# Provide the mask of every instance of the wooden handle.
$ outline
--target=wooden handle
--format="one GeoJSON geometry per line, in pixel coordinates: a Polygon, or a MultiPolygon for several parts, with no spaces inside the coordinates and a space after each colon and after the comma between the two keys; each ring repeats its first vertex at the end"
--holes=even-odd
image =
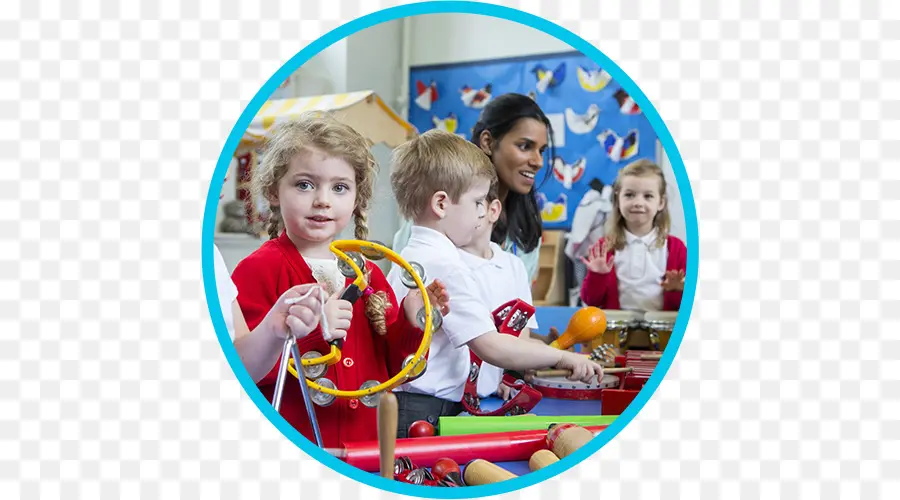
{"type": "Polygon", "coordinates": [[[377,410],[378,437],[380,456],[380,473],[382,477],[394,480],[394,470],[395,448],[397,436],[398,414],[398,404],[396,396],[390,391],[385,391],[380,395],[377,410]]]}
{"type": "Polygon", "coordinates": [[[532,455],[529,461],[529,467],[532,472],[543,468],[559,461],[559,459],[554,452],[544,449],[536,452],[532,455]]]}
{"type": "Polygon", "coordinates": [[[656,355],[644,354],[646,355],[641,355],[640,359],[643,360],[661,360],[662,355],[656,355]]]}
{"type": "Polygon", "coordinates": [[[548,433],[548,445],[556,456],[562,459],[573,453],[594,438],[594,433],[584,427],[567,424],[555,429],[551,429],[548,433]]]}
{"type": "MultiPolygon", "coordinates": [[[[551,377],[568,376],[572,374],[572,370],[562,369],[550,369],[546,370],[538,370],[533,372],[533,375],[539,377],[551,377]]],[[[604,374],[611,374],[628,373],[633,371],[633,367],[625,367],[623,368],[604,368],[604,374]]]]}
{"type": "Polygon", "coordinates": [[[482,459],[476,459],[471,462],[465,467],[464,476],[464,480],[466,484],[471,486],[489,484],[500,482],[518,477],[518,476],[500,467],[495,464],[482,459]]]}

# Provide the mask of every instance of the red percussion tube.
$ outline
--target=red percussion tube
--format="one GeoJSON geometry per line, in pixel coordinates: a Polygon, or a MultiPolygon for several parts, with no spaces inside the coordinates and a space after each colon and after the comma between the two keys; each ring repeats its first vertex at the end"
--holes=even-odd
{"type": "MultiPolygon", "coordinates": [[[[546,440],[547,429],[500,433],[396,439],[395,456],[403,456],[418,464],[433,464],[441,458],[449,458],[459,463],[467,463],[476,459],[482,459],[493,463],[502,462],[528,460],[536,451],[547,448],[546,440]]],[[[378,440],[344,443],[344,449],[325,450],[351,465],[368,472],[378,472],[380,462],[378,440]]],[[[607,427],[606,425],[584,427],[596,435],[607,427]]]]}

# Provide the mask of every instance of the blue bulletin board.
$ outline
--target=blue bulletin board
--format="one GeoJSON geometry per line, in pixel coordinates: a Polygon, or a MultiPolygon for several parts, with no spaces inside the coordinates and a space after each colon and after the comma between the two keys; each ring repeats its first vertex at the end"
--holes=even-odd
{"type": "Polygon", "coordinates": [[[569,230],[575,209],[595,178],[605,185],[612,184],[620,168],[641,157],[657,161],[657,137],[650,123],[624,90],[592,60],[578,52],[565,53],[466,63],[412,67],[410,71],[410,104],[408,120],[421,132],[434,128],[441,128],[471,140],[471,132],[483,107],[492,97],[512,92],[532,96],[552,122],[557,156],[548,160],[537,177],[537,193],[545,229],[569,230]]]}

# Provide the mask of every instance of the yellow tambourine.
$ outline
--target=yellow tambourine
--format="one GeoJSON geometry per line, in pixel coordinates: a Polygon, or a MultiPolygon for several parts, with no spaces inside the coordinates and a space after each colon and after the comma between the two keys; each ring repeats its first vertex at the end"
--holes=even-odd
{"type": "MultiPolygon", "coordinates": [[[[432,308],[424,282],[424,270],[417,263],[418,269],[406,261],[398,254],[378,243],[359,240],[339,240],[331,243],[330,249],[339,259],[339,266],[345,275],[356,276],[355,280],[343,293],[341,298],[352,302],[359,298],[367,286],[363,270],[365,263],[361,255],[372,260],[386,258],[406,270],[403,281],[409,288],[417,288],[422,293],[424,308],[420,311],[420,317],[424,321],[423,338],[416,352],[407,360],[399,373],[390,379],[377,385],[366,384],[360,390],[346,391],[321,385],[306,378],[307,386],[324,394],[346,399],[363,398],[386,390],[390,390],[421,374],[424,370],[425,364],[423,359],[430,346],[434,328],[435,312],[432,308]],[[356,252],[352,257],[344,252],[356,252]],[[424,318],[421,317],[424,310],[424,318]]],[[[323,375],[328,366],[338,363],[341,358],[339,343],[332,341],[330,352],[323,356],[312,353],[310,357],[302,356],[301,363],[303,367],[321,366],[323,375]]],[[[295,377],[300,378],[293,357],[288,364],[288,371],[295,377]]]]}

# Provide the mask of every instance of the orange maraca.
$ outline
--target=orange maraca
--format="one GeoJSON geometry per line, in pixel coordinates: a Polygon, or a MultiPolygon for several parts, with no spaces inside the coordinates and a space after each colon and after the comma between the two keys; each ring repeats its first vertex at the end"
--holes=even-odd
{"type": "Polygon", "coordinates": [[[607,327],[607,320],[604,312],[600,309],[596,307],[584,307],[576,312],[571,318],[568,324],[566,331],[556,340],[551,343],[550,346],[562,350],[568,349],[577,343],[585,343],[604,333],[607,327]]]}

